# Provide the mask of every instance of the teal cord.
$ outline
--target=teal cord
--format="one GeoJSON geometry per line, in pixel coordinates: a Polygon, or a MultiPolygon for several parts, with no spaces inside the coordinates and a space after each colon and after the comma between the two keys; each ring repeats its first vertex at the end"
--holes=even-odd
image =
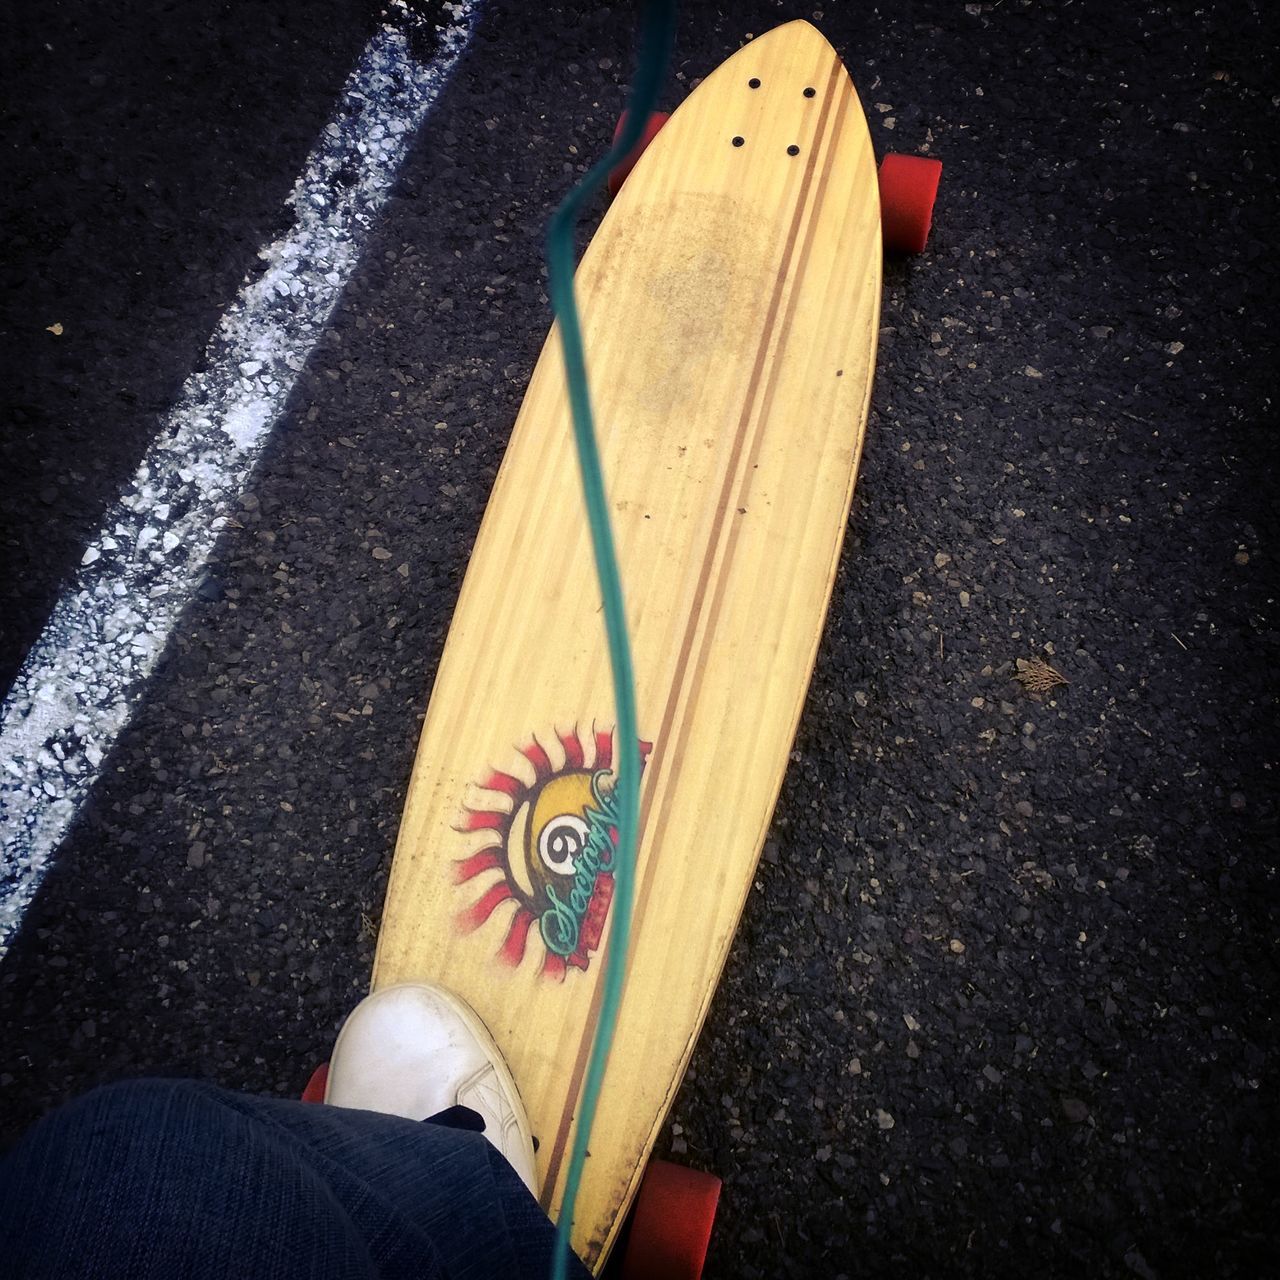
{"type": "Polygon", "coordinates": [[[589,527],[602,598],[615,695],[619,757],[615,788],[619,803],[619,839],[615,857],[612,932],[604,962],[604,992],[585,1079],[559,1218],[551,1270],[552,1280],[564,1280],[575,1205],[622,994],[633,904],[641,766],[633,668],[620,576],[594,425],[580,322],[574,295],[574,231],[581,208],[638,142],[655,105],[668,62],[675,26],[675,0],[647,0],[635,77],[628,101],[626,123],[617,141],[565,198],[550,221],[546,242],[550,298],[559,326],[574,432],[589,527]]]}

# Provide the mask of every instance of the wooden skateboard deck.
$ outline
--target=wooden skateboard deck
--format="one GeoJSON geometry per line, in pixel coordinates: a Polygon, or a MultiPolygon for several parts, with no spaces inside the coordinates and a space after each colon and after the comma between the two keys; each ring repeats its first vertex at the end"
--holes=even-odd
{"type": "MultiPolygon", "coordinates": [[[[600,1269],[690,1057],[742,911],[786,768],[829,600],[864,434],[876,347],[882,257],[875,162],[863,113],[848,75],[829,43],[800,20],[753,40],[698,86],[642,156],[587,249],[576,276],[597,420],[634,648],[644,761],[634,923],[625,994],[578,1205],[572,1244],[589,1266],[600,1269]]],[[[613,702],[599,596],[582,502],[557,332],[553,329],[534,372],[482,522],[436,679],[410,784],[378,944],[373,987],[420,979],[443,983],[475,1007],[505,1054],[530,1114],[545,1207],[556,1216],[601,992],[602,954],[610,939],[613,702]]]]}

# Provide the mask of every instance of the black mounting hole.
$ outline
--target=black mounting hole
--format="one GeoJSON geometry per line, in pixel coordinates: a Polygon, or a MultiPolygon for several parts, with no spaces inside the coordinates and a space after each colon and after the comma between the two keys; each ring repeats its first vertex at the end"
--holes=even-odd
{"type": "Polygon", "coordinates": [[[761,81],[757,78],[751,78],[748,83],[750,88],[755,89],[759,88],[761,85],[761,81]]]}
{"type": "Polygon", "coordinates": [[[735,147],[740,147],[744,145],[745,139],[740,136],[735,136],[732,140],[732,145],[735,147]]]}
{"type": "Polygon", "coordinates": [[[813,98],[816,94],[816,90],[812,87],[806,87],[803,91],[803,96],[807,98],[813,98]]]}
{"type": "Polygon", "coordinates": [[[787,147],[787,154],[791,156],[799,155],[800,149],[798,145],[793,144],[787,147]]]}

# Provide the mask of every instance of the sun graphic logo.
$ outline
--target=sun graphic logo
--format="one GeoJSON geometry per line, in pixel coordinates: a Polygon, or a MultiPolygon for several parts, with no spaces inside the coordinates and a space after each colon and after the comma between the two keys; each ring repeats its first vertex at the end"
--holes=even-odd
{"type": "MultiPolygon", "coordinates": [[[[460,932],[473,933],[493,919],[507,919],[507,931],[498,951],[499,960],[514,968],[524,962],[533,935],[542,953],[542,973],[562,981],[570,967],[585,969],[600,940],[614,889],[613,863],[619,834],[612,730],[597,730],[588,737],[592,759],[577,730],[554,734],[564,761],[558,765],[536,736],[519,749],[520,763],[513,772],[493,770],[478,786],[485,802],[465,804],[456,831],[481,839],[478,847],[454,863],[455,882],[483,891],[455,920],[460,932]],[[514,913],[503,907],[514,902],[514,913]]],[[[647,760],[652,744],[640,742],[641,768],[647,760]]]]}

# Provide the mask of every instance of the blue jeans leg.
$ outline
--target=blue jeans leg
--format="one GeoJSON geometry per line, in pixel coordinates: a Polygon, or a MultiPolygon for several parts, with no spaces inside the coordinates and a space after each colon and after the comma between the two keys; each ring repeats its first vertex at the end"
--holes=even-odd
{"type": "MultiPolygon", "coordinates": [[[[479,1133],[373,1113],[243,1095],[188,1080],[141,1080],[97,1089],[42,1119],[0,1162],[0,1221],[5,1224],[0,1272],[13,1265],[18,1276],[96,1279],[123,1276],[155,1280],[261,1276],[300,1280],[363,1280],[367,1277],[463,1280],[548,1276],[554,1228],[502,1156],[479,1133]]],[[[571,1274],[582,1280],[589,1274],[579,1264],[571,1274]]]]}

